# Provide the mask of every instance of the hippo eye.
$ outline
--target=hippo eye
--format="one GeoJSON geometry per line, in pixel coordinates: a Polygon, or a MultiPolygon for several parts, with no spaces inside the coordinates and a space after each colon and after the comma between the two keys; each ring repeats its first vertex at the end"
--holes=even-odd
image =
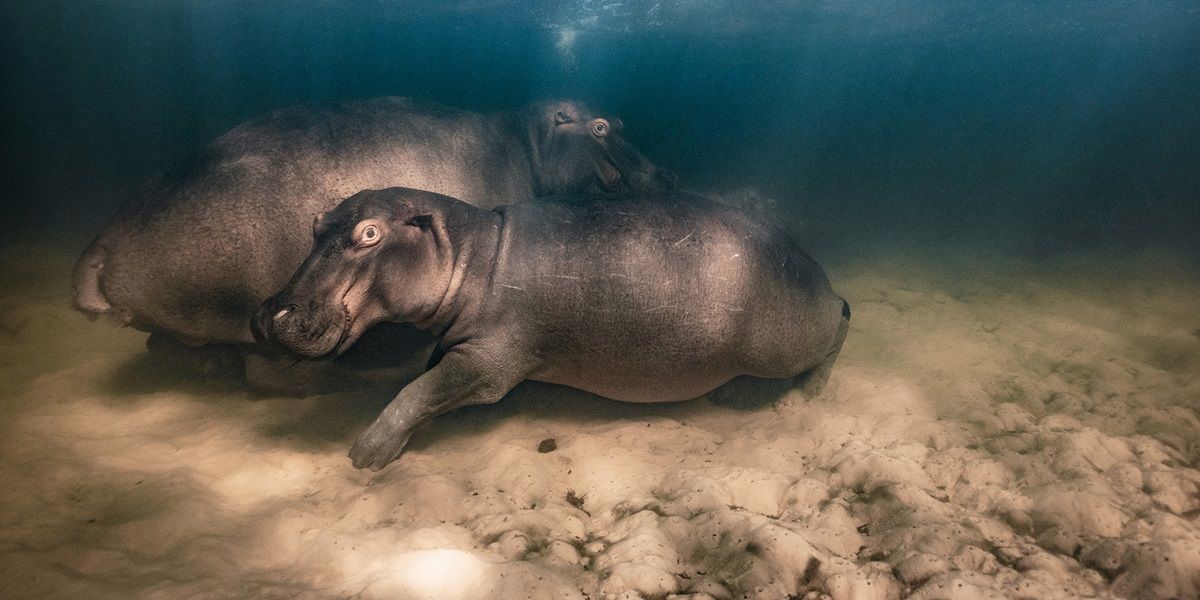
{"type": "Polygon", "coordinates": [[[371,246],[377,243],[381,238],[381,232],[377,224],[373,223],[362,223],[358,227],[354,236],[355,243],[361,247],[371,246]]]}
{"type": "Polygon", "coordinates": [[[609,133],[610,127],[609,123],[603,119],[596,119],[592,122],[591,131],[595,137],[604,137],[609,133]]]}

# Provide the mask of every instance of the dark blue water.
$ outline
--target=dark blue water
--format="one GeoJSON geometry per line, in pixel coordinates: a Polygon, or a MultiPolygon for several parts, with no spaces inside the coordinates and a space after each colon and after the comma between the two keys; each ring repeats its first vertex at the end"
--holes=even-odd
{"type": "MultiPolygon", "coordinates": [[[[1200,0],[446,0],[0,0],[0,598],[333,598],[460,597],[598,598],[623,593],[750,598],[986,597],[1200,599],[1200,404],[1200,0]],[[374,389],[292,398],[250,391],[222,352],[147,351],[144,333],[87,321],[71,308],[71,268],[86,244],[134,190],[240,122],[283,106],[384,96],[407,96],[478,111],[507,110],[554,96],[582,99],[625,122],[624,136],[691,189],[716,192],[751,187],[780,203],[781,213],[854,309],[847,341],[823,396],[795,394],[773,405],[734,396],[658,405],[623,404],[548,385],[523,386],[502,402],[443,415],[415,435],[402,459],[380,474],[355,471],[345,454],[389,399],[374,389]]],[[[625,361],[665,349],[633,338],[625,361]]],[[[220,289],[197,300],[237,303],[220,289]]]]}
{"type": "Polygon", "coordinates": [[[1200,218],[1200,6],[1193,1],[991,2],[922,3],[738,2],[360,2],[79,0],[7,3],[0,14],[0,183],[4,232],[20,235],[56,227],[93,232],[140,181],[184,159],[226,129],[257,114],[288,105],[390,95],[412,96],[477,110],[509,109],[550,95],[582,98],[624,119],[628,136],[652,158],[676,171],[686,187],[718,190],[752,185],[778,200],[816,236],[871,240],[949,236],[994,240],[1016,235],[1083,245],[1170,244],[1183,247],[1198,234],[1200,218]]]}

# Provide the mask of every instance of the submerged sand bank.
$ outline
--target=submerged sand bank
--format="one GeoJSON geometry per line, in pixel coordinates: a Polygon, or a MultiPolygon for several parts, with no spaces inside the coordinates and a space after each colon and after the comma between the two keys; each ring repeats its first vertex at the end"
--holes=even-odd
{"type": "Polygon", "coordinates": [[[189,382],[146,359],[141,334],[88,322],[68,308],[69,253],[16,245],[0,255],[0,506],[0,587],[7,598],[836,598],[1200,598],[1200,277],[1149,257],[1118,265],[1082,257],[1051,265],[981,254],[877,253],[829,265],[834,285],[853,305],[852,331],[825,395],[810,400],[795,392],[774,406],[718,405],[705,399],[664,406],[623,405],[552,386],[526,385],[500,404],[446,415],[419,434],[400,461],[380,474],[354,471],[344,453],[387,398],[342,393],[301,399],[258,397],[235,385],[189,382]],[[551,437],[557,449],[539,453],[539,443],[551,437]]]}

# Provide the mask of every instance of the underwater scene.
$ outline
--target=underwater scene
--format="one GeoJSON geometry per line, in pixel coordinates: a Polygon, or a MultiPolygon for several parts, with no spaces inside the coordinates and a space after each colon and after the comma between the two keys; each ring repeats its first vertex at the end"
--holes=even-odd
{"type": "Polygon", "coordinates": [[[211,599],[583,600],[1200,599],[1200,3],[1091,1],[545,0],[51,0],[0,4],[0,597],[18,599],[211,599]]]}

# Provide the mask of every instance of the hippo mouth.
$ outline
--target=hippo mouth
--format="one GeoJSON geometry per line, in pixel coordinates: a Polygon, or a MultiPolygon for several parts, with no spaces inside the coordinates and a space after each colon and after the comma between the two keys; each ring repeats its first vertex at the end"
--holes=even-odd
{"type": "Polygon", "coordinates": [[[347,286],[339,301],[343,317],[342,326],[339,336],[329,353],[334,356],[340,355],[350,348],[360,335],[354,332],[358,319],[354,316],[356,312],[351,310],[349,301],[353,296],[360,298],[366,294],[355,291],[359,280],[355,277],[347,286]]]}
{"type": "Polygon", "coordinates": [[[673,189],[674,184],[670,176],[655,165],[622,140],[618,138],[610,140],[608,150],[596,162],[597,176],[606,192],[621,191],[658,192],[673,189]]]}
{"type": "Polygon", "coordinates": [[[329,354],[333,356],[337,356],[343,353],[352,343],[350,339],[350,334],[354,321],[347,305],[342,301],[341,306],[343,317],[341,331],[329,354]]]}
{"type": "Polygon", "coordinates": [[[620,168],[610,159],[600,159],[597,163],[597,174],[600,184],[604,191],[610,192],[619,190],[624,188],[624,177],[620,168]]]}

